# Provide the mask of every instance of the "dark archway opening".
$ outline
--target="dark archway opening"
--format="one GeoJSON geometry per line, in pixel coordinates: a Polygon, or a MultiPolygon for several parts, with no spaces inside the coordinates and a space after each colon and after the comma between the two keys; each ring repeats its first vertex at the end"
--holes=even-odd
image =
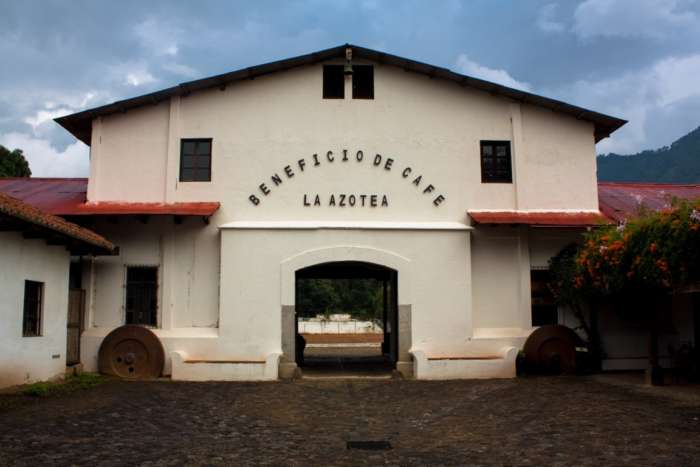
{"type": "Polygon", "coordinates": [[[296,343],[296,361],[306,375],[335,373],[372,375],[388,374],[395,368],[398,354],[398,321],[397,271],[386,267],[366,262],[343,261],[319,264],[298,270],[295,277],[296,343]]]}

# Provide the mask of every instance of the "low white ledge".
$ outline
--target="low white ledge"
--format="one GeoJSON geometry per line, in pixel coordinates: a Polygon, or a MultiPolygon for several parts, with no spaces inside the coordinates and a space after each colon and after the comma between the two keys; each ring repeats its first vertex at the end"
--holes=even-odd
{"type": "Polygon", "coordinates": [[[518,352],[517,348],[510,346],[504,346],[494,352],[480,354],[445,356],[429,356],[421,349],[412,349],[410,352],[413,358],[415,379],[435,380],[468,379],[511,378],[516,376],[515,362],[518,352]]]}
{"type": "Polygon", "coordinates": [[[222,229],[275,230],[273,229],[286,230],[314,230],[327,229],[350,230],[413,230],[456,231],[468,231],[474,228],[459,222],[395,222],[373,221],[235,221],[218,226],[222,229]]]}
{"type": "MultiPolygon", "coordinates": [[[[178,328],[168,329],[152,328],[148,327],[154,334],[160,338],[219,338],[219,328],[211,327],[198,327],[178,328]]],[[[81,335],[83,337],[104,337],[119,326],[112,326],[108,327],[91,327],[86,329],[81,335]]]]}
{"type": "Polygon", "coordinates": [[[185,351],[173,351],[169,353],[172,361],[172,369],[171,376],[172,380],[189,381],[269,381],[278,379],[280,353],[272,353],[260,360],[239,360],[233,359],[211,360],[204,360],[192,359],[185,351]]]}
{"type": "Polygon", "coordinates": [[[600,210],[580,209],[469,209],[467,213],[511,213],[534,214],[547,214],[551,213],[564,214],[600,214],[600,210]]]}

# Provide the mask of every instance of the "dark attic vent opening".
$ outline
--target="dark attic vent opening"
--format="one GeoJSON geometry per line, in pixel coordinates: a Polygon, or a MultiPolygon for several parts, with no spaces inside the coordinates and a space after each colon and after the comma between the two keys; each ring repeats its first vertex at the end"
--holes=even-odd
{"type": "Polygon", "coordinates": [[[344,82],[343,65],[324,65],[323,70],[323,99],[344,99],[344,82]]]}
{"type": "Polygon", "coordinates": [[[353,87],[352,85],[353,99],[374,99],[374,93],[373,70],[373,65],[353,65],[353,87]]]}

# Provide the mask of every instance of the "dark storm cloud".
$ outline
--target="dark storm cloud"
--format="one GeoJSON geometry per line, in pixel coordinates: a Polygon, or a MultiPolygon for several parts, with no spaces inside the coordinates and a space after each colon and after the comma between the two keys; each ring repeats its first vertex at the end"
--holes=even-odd
{"type": "Polygon", "coordinates": [[[602,151],[630,152],[667,143],[700,123],[700,92],[693,77],[700,73],[700,26],[698,1],[686,0],[488,1],[310,1],[203,2],[5,1],[0,19],[0,57],[5,65],[0,73],[0,144],[24,146],[37,175],[83,175],[87,167],[87,149],[51,121],[52,117],[166,87],[180,82],[350,42],[510,84],[630,119],[632,124],[598,147],[602,151]]]}

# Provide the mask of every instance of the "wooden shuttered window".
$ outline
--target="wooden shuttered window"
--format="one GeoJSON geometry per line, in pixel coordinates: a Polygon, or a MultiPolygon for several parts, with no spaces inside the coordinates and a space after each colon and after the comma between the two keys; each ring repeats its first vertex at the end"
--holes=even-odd
{"type": "Polygon", "coordinates": [[[510,141],[481,141],[480,147],[481,157],[482,183],[512,183],[512,173],[511,150],[510,141]]]}

